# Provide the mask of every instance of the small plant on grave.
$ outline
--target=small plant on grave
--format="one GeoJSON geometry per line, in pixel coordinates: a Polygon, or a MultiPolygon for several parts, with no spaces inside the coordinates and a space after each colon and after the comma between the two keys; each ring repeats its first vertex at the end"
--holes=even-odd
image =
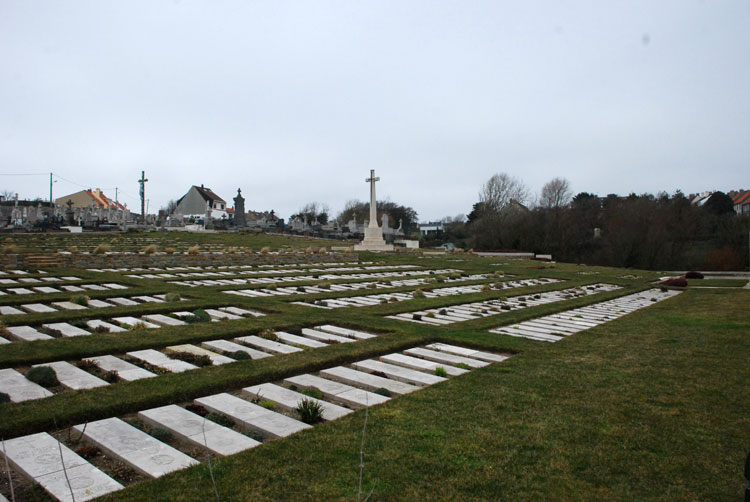
{"type": "Polygon", "coordinates": [[[316,287],[323,289],[330,289],[330,288],[332,284],[330,281],[325,281],[316,284],[316,287]]]}
{"type": "Polygon", "coordinates": [[[165,300],[168,302],[175,302],[180,300],[181,298],[180,294],[176,293],[172,292],[174,293],[167,293],[165,296],[165,300]]]}
{"type": "Polygon", "coordinates": [[[212,361],[208,355],[200,354],[194,354],[187,352],[176,352],[169,354],[175,359],[181,360],[183,361],[196,366],[201,367],[212,366],[212,361]]]}
{"type": "Polygon", "coordinates": [[[389,300],[389,302],[394,303],[399,301],[398,298],[394,297],[390,297],[389,300]]]}
{"type": "Polygon", "coordinates": [[[279,339],[276,333],[273,329],[267,328],[262,330],[256,335],[262,338],[263,338],[268,340],[277,342],[279,339]]]}
{"type": "Polygon", "coordinates": [[[196,255],[198,254],[200,249],[199,245],[195,245],[188,248],[187,253],[190,255],[196,255]]]}
{"type": "Polygon", "coordinates": [[[249,353],[240,349],[229,354],[229,357],[239,361],[240,360],[248,360],[252,359],[249,353]]]}
{"type": "Polygon", "coordinates": [[[315,304],[318,305],[326,307],[328,306],[328,302],[324,300],[317,300],[316,299],[315,304]]]}
{"type": "Polygon", "coordinates": [[[392,392],[385,388],[378,388],[378,389],[374,391],[374,393],[385,397],[392,397],[392,392]]]}
{"type": "Polygon", "coordinates": [[[305,250],[305,254],[307,255],[311,255],[315,252],[314,251],[312,247],[307,247],[305,250]]]}
{"type": "Polygon", "coordinates": [[[373,282],[374,283],[371,283],[367,284],[366,288],[369,289],[375,289],[377,288],[377,284],[373,282]]]}
{"type": "Polygon", "coordinates": [[[90,373],[96,374],[100,372],[98,365],[92,360],[85,359],[75,362],[75,366],[81,369],[90,373]]]}
{"type": "Polygon", "coordinates": [[[668,290],[668,288],[664,286],[660,286],[660,288],[659,288],[661,292],[667,292],[668,290]]]}
{"type": "Polygon", "coordinates": [[[301,419],[304,423],[312,425],[319,422],[322,422],[323,406],[317,401],[310,399],[304,398],[300,400],[297,406],[297,411],[301,419]]]}
{"type": "Polygon", "coordinates": [[[324,397],[322,392],[318,388],[314,387],[311,386],[301,390],[300,392],[305,395],[316,399],[321,399],[324,397]]]}
{"type": "Polygon", "coordinates": [[[54,387],[60,385],[55,372],[53,369],[47,366],[32,367],[26,374],[27,379],[43,387],[48,388],[54,387]]]}
{"type": "Polygon", "coordinates": [[[266,409],[273,410],[276,408],[276,403],[272,401],[268,400],[259,400],[258,405],[266,409]]]}
{"type": "Polygon", "coordinates": [[[327,254],[327,251],[325,247],[322,247],[318,250],[318,254],[327,254]]]}
{"type": "Polygon", "coordinates": [[[204,416],[205,418],[225,427],[232,428],[234,425],[234,421],[228,416],[221,413],[211,412],[204,416]]]}
{"type": "Polygon", "coordinates": [[[492,287],[488,284],[484,284],[481,289],[481,292],[488,292],[492,290],[492,287]]]}
{"type": "Polygon", "coordinates": [[[100,255],[104,254],[110,251],[111,247],[110,245],[105,243],[101,243],[94,248],[93,253],[93,254],[100,255]]]}
{"type": "Polygon", "coordinates": [[[17,245],[13,244],[8,244],[3,246],[0,250],[2,254],[16,254],[20,252],[20,248],[17,245]]]}
{"type": "Polygon", "coordinates": [[[211,318],[209,314],[204,310],[198,309],[193,311],[191,316],[185,317],[183,320],[188,323],[210,322],[211,318]]]}
{"type": "Polygon", "coordinates": [[[10,396],[7,393],[1,392],[0,393],[0,404],[4,403],[8,403],[12,400],[10,400],[10,396]]]}
{"type": "Polygon", "coordinates": [[[167,430],[162,428],[156,427],[158,428],[154,428],[150,431],[150,435],[156,439],[162,442],[169,443],[172,439],[172,434],[167,430]]]}
{"type": "Polygon", "coordinates": [[[434,318],[435,317],[435,313],[433,312],[428,312],[424,317],[430,318],[434,318]]]}
{"type": "Polygon", "coordinates": [[[467,364],[462,362],[460,363],[455,364],[456,367],[462,369],[466,370],[470,370],[472,368],[467,364]]]}
{"type": "Polygon", "coordinates": [[[148,329],[148,328],[145,322],[137,322],[131,326],[129,330],[135,331],[139,331],[148,329]]]}
{"type": "Polygon", "coordinates": [[[185,406],[185,409],[202,417],[206,417],[209,413],[207,409],[204,407],[200,405],[193,403],[192,403],[185,406]]]}
{"type": "Polygon", "coordinates": [[[380,371],[374,371],[370,372],[371,375],[382,378],[388,378],[387,376],[384,372],[380,371]]]}
{"type": "Polygon", "coordinates": [[[412,297],[415,298],[425,298],[425,295],[421,288],[416,290],[412,293],[412,297]]]}
{"type": "Polygon", "coordinates": [[[261,254],[266,255],[270,253],[270,247],[266,246],[260,250],[261,254]]]}
{"type": "Polygon", "coordinates": [[[118,372],[114,370],[110,370],[105,372],[102,374],[102,379],[103,379],[109,383],[116,383],[120,381],[120,378],[118,372]]]}
{"type": "Polygon", "coordinates": [[[412,319],[418,321],[422,319],[422,315],[418,314],[412,314],[412,319]]]}
{"type": "Polygon", "coordinates": [[[696,271],[689,271],[683,276],[687,279],[703,279],[704,277],[705,276],[701,273],[696,271]]]}
{"type": "Polygon", "coordinates": [[[276,283],[272,283],[268,285],[267,285],[266,289],[274,291],[277,290],[278,286],[276,283]]]}
{"type": "Polygon", "coordinates": [[[511,306],[505,304],[501,306],[502,311],[503,310],[507,310],[505,311],[511,310],[511,306]]]}
{"type": "Polygon", "coordinates": [[[165,247],[165,252],[170,255],[174,254],[176,251],[177,250],[173,247],[167,247],[166,249],[165,247]]]}
{"type": "Polygon", "coordinates": [[[96,446],[91,445],[87,444],[79,445],[75,450],[76,454],[77,454],[87,460],[90,460],[94,458],[99,455],[100,451],[96,446]]]}
{"type": "Polygon", "coordinates": [[[661,283],[666,286],[677,287],[685,287],[688,285],[687,280],[683,277],[678,277],[674,278],[671,278],[666,280],[661,283]]]}
{"type": "Polygon", "coordinates": [[[9,333],[5,324],[1,321],[0,322],[0,335],[9,335],[9,333]]]}
{"type": "Polygon", "coordinates": [[[306,290],[304,286],[299,286],[295,289],[299,292],[302,293],[306,293],[306,290]]]}
{"type": "Polygon", "coordinates": [[[75,304],[83,306],[88,306],[90,299],[88,296],[84,295],[77,295],[72,297],[70,301],[75,304]]]}
{"type": "Polygon", "coordinates": [[[147,246],[142,250],[144,254],[148,255],[153,254],[158,251],[158,246],[155,244],[151,244],[147,246]]]}
{"type": "Polygon", "coordinates": [[[445,368],[439,366],[435,368],[434,373],[436,376],[446,378],[448,375],[446,370],[445,369],[445,368]]]}
{"type": "Polygon", "coordinates": [[[103,325],[98,325],[94,328],[93,329],[93,333],[100,334],[108,333],[110,332],[109,328],[103,325]]]}
{"type": "Polygon", "coordinates": [[[446,315],[448,314],[446,309],[440,309],[439,311],[439,315],[446,315]]]}
{"type": "Polygon", "coordinates": [[[381,298],[380,301],[381,304],[387,304],[388,302],[389,301],[385,298],[381,298]]]}

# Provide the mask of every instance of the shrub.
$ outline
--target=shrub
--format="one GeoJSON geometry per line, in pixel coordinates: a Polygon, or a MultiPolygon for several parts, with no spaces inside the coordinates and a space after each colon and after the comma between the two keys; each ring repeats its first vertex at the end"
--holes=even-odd
{"type": "Polygon", "coordinates": [[[168,302],[175,302],[180,300],[181,296],[177,293],[169,293],[165,295],[165,300],[168,302]]]}
{"type": "Polygon", "coordinates": [[[278,337],[273,329],[267,328],[262,330],[256,335],[258,336],[265,339],[273,341],[278,341],[278,337]]]}
{"type": "Polygon", "coordinates": [[[314,387],[311,386],[301,390],[301,393],[307,396],[317,399],[322,399],[323,397],[323,393],[318,388],[314,387]]]}
{"type": "Polygon", "coordinates": [[[165,252],[170,255],[175,253],[176,251],[177,250],[173,247],[167,247],[166,249],[165,247],[165,252]]]}
{"type": "Polygon", "coordinates": [[[210,322],[211,318],[208,313],[201,309],[198,309],[192,312],[192,316],[186,317],[183,320],[188,323],[206,322],[210,322]]]}
{"type": "Polygon", "coordinates": [[[663,285],[671,287],[685,287],[688,285],[687,280],[683,277],[679,277],[675,278],[671,278],[666,280],[662,282],[663,285]]]}
{"type": "Polygon", "coordinates": [[[197,255],[199,252],[199,245],[195,245],[188,248],[187,253],[190,255],[197,255]]]}
{"type": "Polygon", "coordinates": [[[231,418],[226,415],[219,413],[212,412],[205,415],[205,418],[214,422],[220,425],[230,428],[234,426],[234,422],[231,418]]]}
{"type": "Polygon", "coordinates": [[[297,404],[297,411],[300,417],[303,422],[311,425],[322,421],[323,406],[317,401],[305,398],[304,398],[297,404]]]}
{"type": "Polygon", "coordinates": [[[78,446],[75,451],[77,454],[85,459],[90,460],[97,456],[100,452],[96,446],[86,444],[78,446]]]}
{"type": "Polygon", "coordinates": [[[412,314],[412,319],[418,321],[422,319],[422,315],[418,314],[412,314]]]}
{"type": "Polygon", "coordinates": [[[71,303],[77,304],[83,306],[88,306],[90,298],[88,296],[84,295],[77,295],[73,297],[70,299],[71,303]]]}
{"type": "Polygon", "coordinates": [[[434,374],[439,377],[447,377],[448,375],[446,370],[442,367],[436,367],[434,371],[434,374]]]}
{"type": "Polygon", "coordinates": [[[440,309],[439,312],[440,315],[447,315],[447,310],[445,309],[440,309]]]}
{"type": "Polygon", "coordinates": [[[99,367],[94,361],[85,359],[79,361],[75,363],[75,366],[85,371],[92,373],[99,373],[99,367]]]}
{"type": "Polygon", "coordinates": [[[3,246],[1,250],[3,255],[4,254],[15,254],[19,253],[20,249],[17,245],[13,244],[8,244],[3,246]]]}
{"type": "Polygon", "coordinates": [[[187,352],[175,352],[170,354],[173,358],[184,361],[199,367],[203,367],[212,365],[212,361],[208,355],[199,354],[195,354],[187,352]]]}
{"type": "Polygon", "coordinates": [[[696,271],[689,271],[683,276],[687,279],[703,279],[704,277],[705,276],[701,273],[696,271]]]}
{"type": "Polygon", "coordinates": [[[47,366],[32,367],[27,373],[25,378],[43,387],[48,388],[58,386],[59,382],[53,369],[47,366]]]}
{"type": "Polygon", "coordinates": [[[101,243],[94,248],[93,253],[97,255],[105,254],[107,252],[111,249],[110,245],[105,243],[101,243]]]}
{"type": "Polygon", "coordinates": [[[481,289],[482,292],[488,292],[492,290],[491,286],[488,284],[484,284],[481,289]]]}
{"type": "Polygon", "coordinates": [[[6,403],[10,402],[10,397],[7,393],[1,392],[0,393],[0,403],[6,403]]]}
{"type": "Polygon", "coordinates": [[[374,391],[374,393],[385,397],[390,397],[393,395],[392,394],[388,389],[384,388],[378,388],[378,389],[374,391]]]}
{"type": "Polygon", "coordinates": [[[307,247],[305,250],[305,254],[310,255],[314,253],[314,251],[312,247],[307,247]]]}
{"type": "Polygon", "coordinates": [[[252,359],[250,355],[250,354],[245,351],[241,350],[237,350],[228,355],[230,356],[230,357],[237,360],[247,360],[252,359]]]}
{"type": "Polygon", "coordinates": [[[155,244],[151,244],[147,246],[142,250],[144,254],[149,255],[154,253],[158,251],[158,246],[155,244]]]}
{"type": "Polygon", "coordinates": [[[330,281],[325,281],[316,284],[316,287],[323,289],[330,289],[330,288],[332,284],[330,281]]]}
{"type": "Polygon", "coordinates": [[[260,252],[262,253],[260,254],[266,255],[270,253],[270,247],[266,246],[262,248],[260,252]]]}
{"type": "Polygon", "coordinates": [[[412,297],[415,298],[425,298],[425,295],[422,289],[417,289],[412,293],[412,297]]]}
{"type": "Polygon", "coordinates": [[[99,334],[108,333],[110,332],[109,328],[103,325],[97,325],[93,330],[93,332],[99,334]]]}
{"type": "Polygon", "coordinates": [[[145,322],[136,322],[135,324],[130,327],[130,329],[135,331],[148,329],[148,328],[145,322]]]}
{"type": "Polygon", "coordinates": [[[120,381],[120,378],[118,373],[114,370],[109,370],[111,371],[106,371],[102,376],[103,379],[109,383],[116,383],[120,381]]]}

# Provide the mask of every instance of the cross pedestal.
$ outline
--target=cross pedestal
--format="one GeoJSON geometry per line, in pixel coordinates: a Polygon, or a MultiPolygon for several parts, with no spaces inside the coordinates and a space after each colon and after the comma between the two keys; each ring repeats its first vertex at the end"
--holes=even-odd
{"type": "Polygon", "coordinates": [[[382,228],[378,226],[377,220],[376,197],[375,182],[379,181],[380,177],[375,177],[374,170],[371,170],[370,178],[366,178],[365,182],[370,183],[370,218],[368,226],[365,229],[365,239],[359,244],[354,246],[354,250],[359,251],[393,251],[395,246],[385,243],[382,228]]]}

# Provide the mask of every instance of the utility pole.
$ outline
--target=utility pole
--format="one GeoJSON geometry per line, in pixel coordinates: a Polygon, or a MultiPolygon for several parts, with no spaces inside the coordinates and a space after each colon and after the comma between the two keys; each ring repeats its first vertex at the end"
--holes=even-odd
{"type": "Polygon", "coordinates": [[[149,181],[145,177],[145,171],[142,171],[141,179],[138,180],[140,187],[141,209],[142,218],[142,222],[144,225],[146,221],[145,206],[145,183],[149,181]]]}
{"type": "Polygon", "coordinates": [[[118,189],[119,188],[115,187],[116,195],[115,200],[116,204],[120,204],[118,202],[118,189]]]}
{"type": "Polygon", "coordinates": [[[50,172],[50,206],[51,208],[54,207],[53,196],[53,174],[54,173],[50,172]]]}

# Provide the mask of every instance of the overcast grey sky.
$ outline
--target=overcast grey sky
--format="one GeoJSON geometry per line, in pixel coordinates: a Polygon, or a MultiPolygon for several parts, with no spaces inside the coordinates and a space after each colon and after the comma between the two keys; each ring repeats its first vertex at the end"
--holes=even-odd
{"type": "MultiPolygon", "coordinates": [[[[574,192],[617,193],[750,188],[750,3],[746,1],[637,0],[617,1],[263,1],[66,1],[0,0],[0,173],[56,173],[55,198],[81,189],[68,181],[113,193],[119,187],[121,200],[136,210],[140,170],[146,170],[151,212],[184,194],[192,184],[205,184],[229,202],[241,186],[248,209],[272,209],[285,218],[308,201],[326,202],[336,214],[348,199],[369,197],[365,177],[376,168],[379,197],[414,207],[423,221],[469,212],[481,184],[493,174],[504,171],[525,181],[535,193],[555,175],[570,179],[574,192]]],[[[2,176],[0,188],[18,192],[22,198],[49,197],[48,176],[2,176]]]]}

